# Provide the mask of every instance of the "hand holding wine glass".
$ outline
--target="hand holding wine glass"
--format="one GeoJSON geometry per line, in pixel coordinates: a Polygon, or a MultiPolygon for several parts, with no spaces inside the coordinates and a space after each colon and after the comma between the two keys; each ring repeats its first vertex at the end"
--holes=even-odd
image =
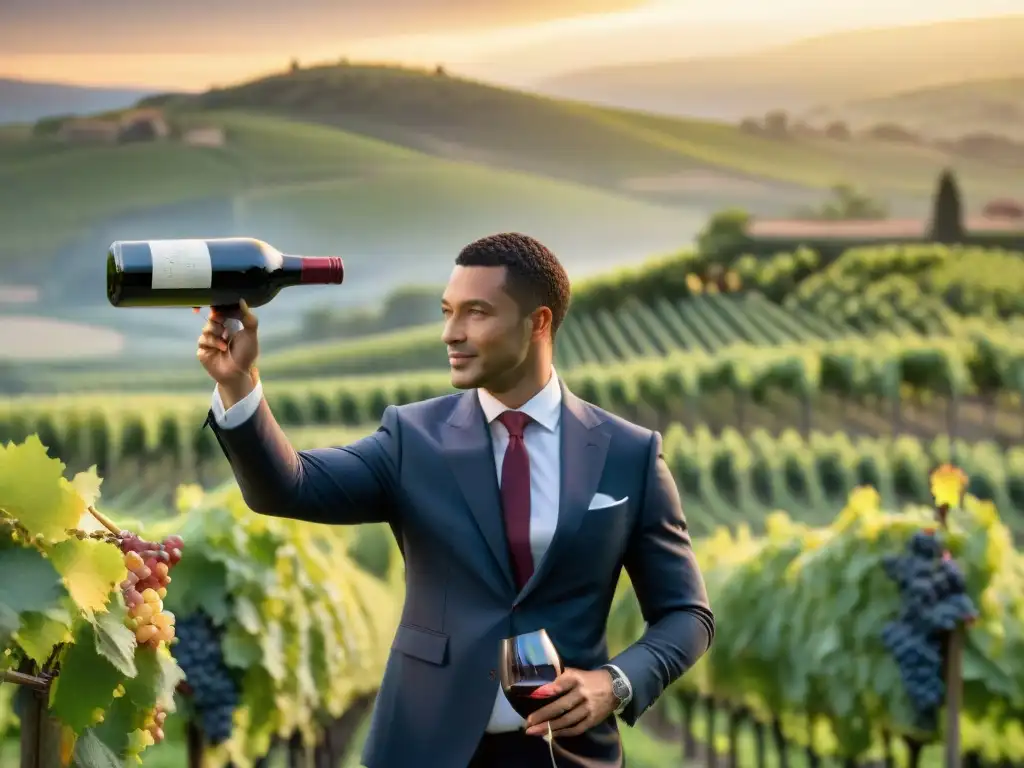
{"type": "Polygon", "coordinates": [[[619,701],[613,690],[613,678],[607,669],[587,670],[563,667],[559,655],[544,629],[503,640],[501,647],[500,662],[502,687],[513,709],[527,720],[527,734],[544,735],[549,744],[556,734],[567,736],[578,735],[604,721],[617,710],[619,701]]]}

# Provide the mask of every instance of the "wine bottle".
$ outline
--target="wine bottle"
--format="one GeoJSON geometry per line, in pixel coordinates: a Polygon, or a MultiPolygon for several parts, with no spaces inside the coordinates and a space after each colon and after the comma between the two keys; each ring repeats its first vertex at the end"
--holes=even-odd
{"type": "Polygon", "coordinates": [[[340,257],[307,257],[283,254],[271,245],[253,238],[116,241],[110,245],[107,256],[107,294],[109,302],[116,307],[191,307],[210,306],[236,317],[238,304],[242,299],[251,307],[258,307],[269,302],[285,287],[314,284],[342,284],[344,276],[344,266],[340,257]]]}

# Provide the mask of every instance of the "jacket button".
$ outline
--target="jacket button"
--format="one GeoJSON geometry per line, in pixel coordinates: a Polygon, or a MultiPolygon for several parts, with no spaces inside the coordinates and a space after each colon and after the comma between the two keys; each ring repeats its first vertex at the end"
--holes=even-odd
{"type": "Polygon", "coordinates": [[[493,669],[491,669],[488,674],[489,679],[494,680],[496,679],[496,671],[493,669]]]}

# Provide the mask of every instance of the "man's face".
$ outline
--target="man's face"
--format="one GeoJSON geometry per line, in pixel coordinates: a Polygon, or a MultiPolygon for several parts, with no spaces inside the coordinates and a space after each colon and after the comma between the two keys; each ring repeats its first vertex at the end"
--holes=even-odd
{"type": "Polygon", "coordinates": [[[455,266],[442,299],[442,307],[445,323],[442,339],[448,350],[452,385],[459,389],[482,387],[494,389],[510,384],[517,367],[523,363],[529,351],[533,327],[531,316],[522,317],[515,301],[504,289],[506,267],[471,267],[455,266]]]}

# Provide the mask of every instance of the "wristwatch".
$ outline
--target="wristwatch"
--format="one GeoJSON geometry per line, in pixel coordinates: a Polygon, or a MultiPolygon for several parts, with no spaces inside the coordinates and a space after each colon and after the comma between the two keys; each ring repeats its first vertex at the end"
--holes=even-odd
{"type": "Polygon", "coordinates": [[[607,663],[600,668],[608,670],[612,678],[612,691],[619,703],[618,707],[614,711],[615,715],[621,714],[632,698],[632,691],[631,686],[628,680],[618,667],[607,663]]]}

